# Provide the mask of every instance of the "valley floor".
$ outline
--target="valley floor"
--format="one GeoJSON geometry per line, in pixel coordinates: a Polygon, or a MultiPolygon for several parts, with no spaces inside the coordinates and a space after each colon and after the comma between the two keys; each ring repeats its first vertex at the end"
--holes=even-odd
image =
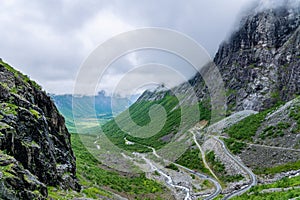
{"type": "MultiPolygon", "coordinates": [[[[172,161],[158,150],[151,146],[140,144],[125,137],[122,145],[130,151],[124,151],[112,149],[114,145],[110,145],[105,135],[72,134],[72,144],[77,160],[77,175],[83,187],[81,193],[62,191],[49,187],[49,196],[54,199],[72,199],[76,198],[105,199],[183,199],[187,200],[194,199],[272,199],[293,200],[300,199],[300,176],[299,147],[296,141],[294,146],[278,146],[272,145],[272,138],[277,136],[269,135],[265,143],[261,143],[259,135],[252,134],[251,139],[248,132],[246,136],[242,132],[252,130],[259,130],[259,126],[269,126],[267,115],[276,119],[276,114],[282,107],[263,113],[258,113],[251,111],[243,111],[235,114],[211,126],[204,128],[208,121],[203,120],[187,132],[190,148],[176,160],[172,161]],[[250,152],[253,152],[259,162],[261,153],[265,160],[261,162],[283,162],[283,164],[277,163],[272,166],[267,166],[263,169],[254,167],[259,163],[249,162],[250,152]],[[281,161],[264,155],[265,152],[274,156],[285,155],[290,158],[283,157],[281,161]],[[143,151],[135,152],[136,146],[140,146],[143,151]],[[292,162],[285,162],[289,158],[292,162]],[[130,150],[133,145],[134,149],[130,150]]],[[[283,141],[296,137],[300,134],[288,134],[280,136],[283,141]]],[[[282,122],[276,121],[274,127],[279,124],[284,132],[286,128],[294,129],[294,125],[286,126],[281,126],[282,122]]],[[[297,121],[299,116],[292,115],[297,121]]]]}

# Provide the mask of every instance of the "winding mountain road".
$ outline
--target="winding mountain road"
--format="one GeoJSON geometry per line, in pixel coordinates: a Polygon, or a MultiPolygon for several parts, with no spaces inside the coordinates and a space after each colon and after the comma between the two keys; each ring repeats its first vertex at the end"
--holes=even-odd
{"type": "Polygon", "coordinates": [[[225,200],[229,199],[235,196],[238,196],[242,194],[248,190],[252,187],[256,185],[257,183],[256,175],[247,167],[241,162],[232,155],[228,150],[226,146],[223,141],[218,138],[219,137],[213,136],[211,137],[221,144],[222,148],[223,148],[225,153],[241,167],[249,176],[250,180],[250,184],[246,187],[239,190],[235,191],[232,193],[228,195],[223,198],[225,200]]]}
{"type": "Polygon", "coordinates": [[[207,180],[211,182],[215,185],[216,191],[215,189],[214,193],[211,194],[207,197],[203,199],[205,200],[209,200],[213,199],[219,195],[221,193],[222,189],[221,184],[220,186],[219,182],[212,178],[208,176],[195,171],[185,167],[176,163],[172,163],[175,165],[180,168],[184,169],[192,174],[196,175],[197,176],[202,179],[207,180]]]}
{"type": "MultiPolygon", "coordinates": [[[[213,183],[216,189],[215,189],[214,193],[211,194],[205,198],[203,199],[205,200],[209,200],[213,199],[219,195],[221,193],[222,189],[221,184],[220,186],[219,182],[212,178],[208,176],[195,171],[181,165],[171,162],[178,167],[187,171],[190,173],[195,175],[202,179],[207,180],[213,183]]],[[[157,157],[157,158],[161,158],[162,157],[158,155],[156,151],[153,147],[147,147],[153,150],[152,151],[153,155],[157,157]]]]}
{"type": "Polygon", "coordinates": [[[146,163],[150,166],[153,171],[156,171],[164,177],[166,178],[166,183],[172,187],[180,189],[184,191],[185,191],[186,194],[184,200],[192,200],[190,192],[190,189],[187,187],[175,184],[171,176],[167,175],[166,173],[161,170],[156,166],[151,161],[145,157],[146,156],[141,154],[137,154],[135,155],[139,155],[142,159],[146,161],[146,163]]]}

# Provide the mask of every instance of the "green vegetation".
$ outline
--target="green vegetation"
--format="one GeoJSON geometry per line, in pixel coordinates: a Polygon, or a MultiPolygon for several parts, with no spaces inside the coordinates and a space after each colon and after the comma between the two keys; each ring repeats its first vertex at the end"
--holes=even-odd
{"type": "Polygon", "coordinates": [[[290,123],[286,122],[280,122],[277,124],[277,128],[281,130],[286,129],[287,129],[292,125],[290,123]]]}
{"type": "Polygon", "coordinates": [[[205,167],[203,163],[199,149],[188,149],[181,157],[176,160],[176,164],[177,163],[190,169],[197,170],[204,173],[209,174],[209,170],[206,168],[205,167]]]}
{"type": "Polygon", "coordinates": [[[224,138],[224,142],[227,147],[233,154],[237,154],[241,153],[241,152],[246,146],[246,144],[242,142],[239,142],[234,139],[230,138],[226,139],[228,138],[224,138]]]}
{"type": "Polygon", "coordinates": [[[194,179],[197,177],[193,174],[190,174],[191,178],[194,179]]]}
{"type": "Polygon", "coordinates": [[[232,89],[228,89],[226,92],[226,96],[228,97],[232,95],[234,95],[238,92],[237,91],[232,89]]]}
{"type": "MultiPolygon", "coordinates": [[[[3,176],[2,174],[2,178],[8,178],[15,177],[15,173],[13,169],[14,164],[10,164],[6,165],[5,164],[2,166],[0,166],[0,172],[2,172],[3,176]]],[[[0,153],[1,159],[6,160],[12,159],[11,158],[11,157],[7,155],[5,151],[1,151],[0,149],[0,153]]]]}
{"type": "Polygon", "coordinates": [[[262,121],[265,119],[266,115],[272,111],[274,109],[269,109],[271,110],[267,110],[254,115],[251,115],[242,120],[238,123],[226,129],[225,131],[230,137],[238,140],[247,141],[252,141],[252,137],[255,136],[258,129],[261,125],[262,121]]]}
{"type": "Polygon", "coordinates": [[[82,143],[78,134],[71,134],[72,146],[74,152],[76,157],[77,172],[77,176],[82,186],[82,192],[68,191],[62,190],[52,187],[48,187],[49,197],[58,200],[64,200],[83,197],[87,198],[96,199],[102,199],[102,197],[112,198],[113,193],[123,194],[131,199],[154,199],[150,197],[155,196],[156,199],[160,199],[163,194],[167,190],[162,185],[152,180],[146,178],[144,173],[139,175],[129,174],[125,174],[121,175],[114,171],[109,169],[104,169],[100,161],[99,161],[92,155],[89,152],[82,143]]]}
{"type": "Polygon", "coordinates": [[[259,67],[254,64],[252,64],[248,66],[250,67],[248,68],[253,69],[259,67]]]}
{"type": "Polygon", "coordinates": [[[111,195],[110,196],[108,192],[98,188],[94,187],[90,187],[85,189],[84,188],[83,192],[87,197],[97,199],[100,197],[98,196],[110,197],[111,195]]]}
{"type": "Polygon", "coordinates": [[[256,191],[254,190],[260,191],[264,189],[275,188],[284,188],[291,187],[300,186],[300,176],[295,176],[297,177],[287,178],[289,177],[282,178],[282,179],[270,184],[257,186],[252,189],[252,191],[256,191]]]}
{"type": "Polygon", "coordinates": [[[294,188],[300,186],[300,176],[296,176],[298,177],[288,178],[284,178],[272,184],[260,185],[252,187],[248,192],[240,196],[238,196],[231,199],[238,200],[245,200],[243,199],[252,200],[263,200],[261,199],[267,200],[288,199],[292,199],[300,196],[300,188],[294,188]],[[268,191],[265,189],[270,189],[272,188],[276,188],[278,190],[274,191],[268,191]]]}
{"type": "Polygon", "coordinates": [[[24,81],[24,82],[29,84],[35,88],[39,90],[41,90],[41,86],[40,86],[34,81],[30,80],[30,78],[26,75],[22,74],[22,73],[16,70],[12,67],[6,63],[1,60],[0,61],[0,65],[4,66],[7,70],[14,74],[15,77],[18,78],[19,78],[24,81]]]}
{"type": "Polygon", "coordinates": [[[39,119],[41,116],[41,114],[37,111],[33,109],[30,109],[31,114],[34,116],[35,116],[36,119],[39,119]]]}
{"type": "Polygon", "coordinates": [[[228,175],[226,171],[225,170],[225,166],[220,160],[216,158],[214,151],[210,151],[206,153],[206,158],[212,169],[217,175],[222,182],[226,183],[230,182],[234,182],[242,180],[244,177],[241,175],[228,175]]]}
{"type": "MultiPolygon", "coordinates": [[[[49,199],[58,200],[67,200],[77,198],[84,197],[84,195],[80,193],[73,191],[69,191],[63,190],[53,187],[47,187],[48,191],[48,199],[51,200],[49,199]]],[[[109,197],[108,195],[107,197],[109,197]]]]}
{"type": "Polygon", "coordinates": [[[211,166],[213,171],[219,174],[224,174],[225,170],[225,167],[220,160],[216,158],[214,151],[210,151],[206,153],[206,158],[208,162],[209,162],[211,166]]]}
{"type": "Polygon", "coordinates": [[[225,197],[224,196],[223,194],[219,194],[215,199],[216,200],[221,200],[225,197]]]}
{"type": "Polygon", "coordinates": [[[295,125],[297,126],[292,129],[292,133],[294,133],[295,134],[300,132],[300,106],[298,106],[293,109],[291,111],[289,115],[289,117],[295,120],[296,120],[297,124],[295,125]]]}
{"type": "Polygon", "coordinates": [[[0,82],[0,85],[4,88],[8,90],[9,90],[9,88],[7,84],[8,83],[0,82]]]}
{"type": "Polygon", "coordinates": [[[282,131],[287,129],[292,125],[289,123],[280,122],[275,126],[270,126],[264,129],[260,136],[259,136],[261,139],[265,139],[266,137],[277,138],[275,137],[280,137],[284,136],[284,131],[282,131]]]}
{"type": "Polygon", "coordinates": [[[158,183],[145,177],[145,174],[141,174],[137,176],[129,177],[124,176],[120,175],[116,172],[110,171],[105,170],[101,168],[101,163],[89,153],[83,145],[80,140],[79,135],[75,134],[72,134],[72,146],[77,159],[76,161],[77,167],[77,174],[81,184],[83,185],[85,189],[83,192],[86,194],[91,194],[95,189],[92,190],[87,188],[98,188],[101,192],[101,187],[105,187],[111,188],[112,191],[130,194],[136,197],[140,195],[154,193],[158,195],[165,189],[158,183]]]}
{"type": "MultiPolygon", "coordinates": [[[[179,130],[184,132],[188,130],[188,128],[192,126],[201,120],[210,120],[210,111],[208,103],[202,103],[196,104],[192,106],[183,105],[177,108],[179,102],[175,96],[167,95],[160,100],[154,101],[141,101],[134,104],[129,108],[129,111],[131,119],[122,112],[117,118],[110,121],[103,126],[102,129],[109,139],[116,145],[120,148],[125,149],[129,151],[144,152],[148,152],[151,150],[144,146],[151,146],[158,149],[165,145],[169,141],[162,140],[163,136],[169,135],[176,134],[179,130]],[[142,126],[146,126],[150,124],[150,120],[149,112],[150,108],[155,105],[159,105],[162,106],[166,112],[166,119],[164,119],[162,115],[158,115],[154,117],[153,121],[162,122],[166,120],[161,130],[156,134],[150,137],[145,138],[139,137],[134,137],[127,133],[130,132],[136,132],[136,126],[131,124],[129,120],[133,120],[137,125],[142,126]],[[134,145],[126,145],[124,139],[125,137],[130,141],[134,142],[134,145]],[[197,119],[194,114],[197,109],[200,111],[200,115],[197,119]],[[181,108],[186,111],[183,113],[181,112],[181,108]],[[125,127],[121,129],[119,125],[125,127]],[[117,125],[116,121],[120,122],[117,125]],[[126,132],[124,130],[130,130],[126,132]],[[182,131],[182,126],[184,128],[182,131]]],[[[150,131],[153,129],[149,128],[148,130],[150,131]]],[[[147,135],[146,131],[144,134],[147,135]]]]}
{"type": "Polygon", "coordinates": [[[238,175],[226,175],[221,177],[221,179],[222,181],[230,183],[231,182],[237,182],[244,179],[244,177],[240,174],[236,174],[238,175]]]}
{"type": "Polygon", "coordinates": [[[254,172],[256,174],[274,174],[282,172],[288,172],[286,171],[296,170],[300,169],[300,160],[295,162],[286,163],[282,165],[275,166],[270,168],[263,168],[255,169],[254,172]]]}
{"type": "Polygon", "coordinates": [[[178,167],[174,164],[172,163],[167,166],[165,167],[176,171],[179,171],[178,167]]]}
{"type": "Polygon", "coordinates": [[[0,103],[2,111],[6,114],[11,114],[16,116],[18,112],[18,106],[14,105],[16,104],[8,103],[2,103],[1,105],[0,103]]]}
{"type": "Polygon", "coordinates": [[[272,98],[277,101],[280,101],[281,97],[280,99],[280,92],[279,91],[275,91],[271,93],[271,98],[272,98]]]}

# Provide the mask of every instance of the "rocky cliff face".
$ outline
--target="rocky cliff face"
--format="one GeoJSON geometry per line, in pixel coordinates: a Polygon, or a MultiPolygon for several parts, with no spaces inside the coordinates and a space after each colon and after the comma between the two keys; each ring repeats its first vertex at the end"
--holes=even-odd
{"type": "Polygon", "coordinates": [[[58,186],[65,189],[70,188],[78,190],[79,186],[75,177],[76,169],[75,162],[75,158],[71,149],[70,136],[65,126],[64,119],[59,113],[50,98],[37,84],[2,61],[0,63],[0,160],[0,198],[9,199],[21,199],[46,198],[47,194],[47,190],[46,186],[58,186]]]}
{"type": "Polygon", "coordinates": [[[219,66],[227,91],[229,108],[233,110],[261,110],[270,107],[279,101],[286,101],[290,100],[300,93],[300,73],[299,69],[300,61],[300,53],[299,49],[300,45],[300,8],[291,8],[281,7],[279,8],[266,10],[246,16],[242,21],[239,30],[232,35],[229,40],[223,43],[216,55],[214,60],[217,66],[219,66]]]}

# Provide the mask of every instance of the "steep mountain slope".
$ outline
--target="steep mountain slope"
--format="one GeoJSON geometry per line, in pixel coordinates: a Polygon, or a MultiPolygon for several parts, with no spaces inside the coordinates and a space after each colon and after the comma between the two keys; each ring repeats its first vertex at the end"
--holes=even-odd
{"type": "Polygon", "coordinates": [[[229,109],[237,111],[246,109],[249,110],[263,110],[271,107],[279,101],[287,101],[296,97],[295,95],[300,93],[300,73],[299,69],[300,61],[299,57],[300,55],[299,49],[300,43],[300,11],[299,7],[293,8],[280,7],[275,9],[266,10],[246,16],[242,21],[239,30],[232,35],[229,40],[223,43],[216,55],[214,60],[217,66],[219,66],[228,94],[228,99],[229,109]]]}
{"type": "Polygon", "coordinates": [[[249,117],[225,130],[224,134],[225,138],[229,137],[232,139],[225,139],[230,149],[236,152],[244,162],[246,164],[252,168],[259,174],[279,173],[283,171],[295,170],[299,170],[300,166],[300,99],[299,97],[275,109],[268,110],[249,117]],[[234,147],[234,144],[238,141],[245,145],[238,147],[234,147]]]}
{"type": "Polygon", "coordinates": [[[71,188],[78,191],[80,187],[75,177],[76,169],[75,158],[71,147],[70,136],[66,128],[64,119],[59,113],[51,99],[36,83],[32,81],[26,76],[15,70],[1,60],[0,65],[0,144],[0,198],[5,199],[23,199],[46,198],[47,194],[47,190],[46,186],[58,186],[65,189],[71,188]]]}
{"type": "Polygon", "coordinates": [[[112,142],[124,149],[141,152],[146,151],[150,151],[150,149],[141,145],[151,146],[155,148],[159,148],[170,142],[184,132],[185,132],[192,126],[201,120],[210,120],[210,108],[207,102],[183,105],[185,112],[178,106],[179,102],[177,98],[170,93],[161,92],[163,96],[159,97],[155,96],[156,99],[150,100],[143,100],[144,97],[151,93],[146,93],[135,103],[130,107],[128,111],[131,117],[130,119],[126,112],[122,113],[118,116],[104,125],[102,129],[112,142]],[[151,107],[158,104],[161,105],[166,112],[165,115],[160,113],[160,108],[154,108],[151,112],[156,114],[151,116],[149,114],[151,107]],[[162,125],[157,134],[152,135],[153,130],[155,130],[160,124],[162,125]],[[137,144],[127,145],[125,138],[128,140],[136,143],[137,144]],[[140,133],[147,137],[142,137],[134,136],[140,133]],[[201,114],[194,111],[200,110],[201,114]],[[137,126],[147,127],[144,129],[137,126]],[[163,124],[160,122],[166,122],[163,124]]]}

